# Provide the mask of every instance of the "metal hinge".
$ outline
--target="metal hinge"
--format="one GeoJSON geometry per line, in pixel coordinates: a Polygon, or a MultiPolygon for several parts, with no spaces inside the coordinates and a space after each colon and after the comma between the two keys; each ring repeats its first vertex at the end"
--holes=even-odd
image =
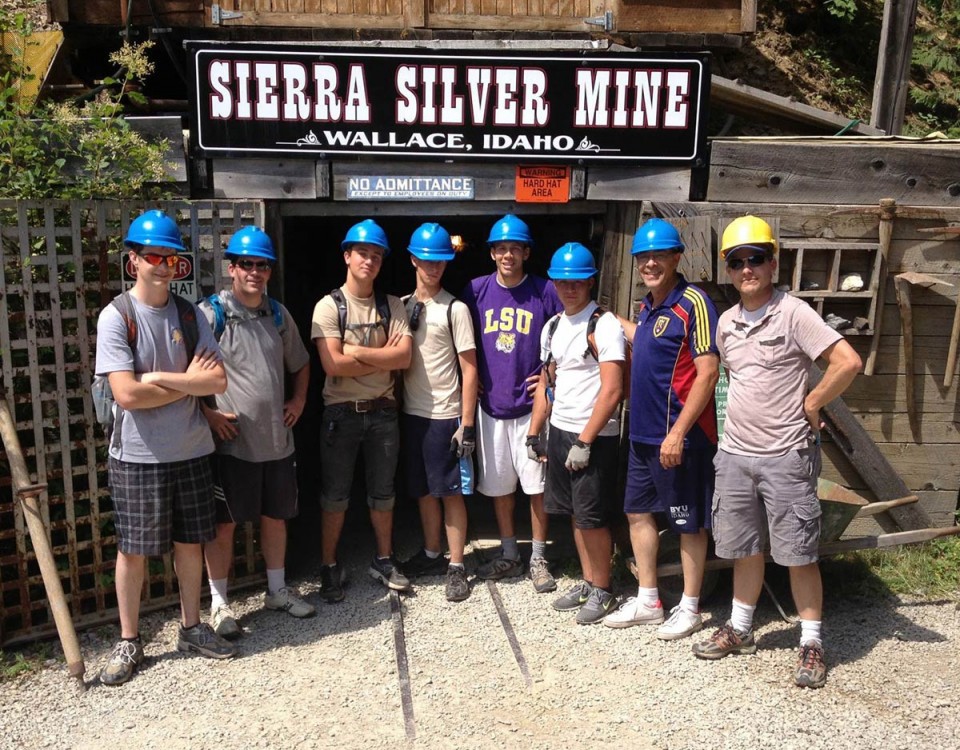
{"type": "Polygon", "coordinates": [[[614,30],[614,21],[613,12],[608,10],[604,14],[603,16],[592,17],[583,19],[583,22],[589,25],[601,26],[604,32],[610,32],[614,30]]]}
{"type": "Polygon", "coordinates": [[[211,6],[212,21],[213,25],[221,25],[223,21],[230,20],[234,20],[244,17],[242,12],[222,10],[219,4],[214,3],[211,6]]]}

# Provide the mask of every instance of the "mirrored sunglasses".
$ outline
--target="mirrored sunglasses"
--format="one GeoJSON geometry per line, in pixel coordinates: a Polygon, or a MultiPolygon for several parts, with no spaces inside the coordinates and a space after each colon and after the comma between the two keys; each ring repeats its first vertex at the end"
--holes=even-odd
{"type": "Polygon", "coordinates": [[[139,256],[145,260],[150,265],[155,267],[161,265],[165,262],[168,267],[173,268],[175,267],[179,259],[178,254],[167,255],[163,255],[155,253],[140,253],[139,256]]]}
{"type": "Polygon", "coordinates": [[[751,267],[759,267],[768,261],[767,255],[759,254],[749,256],[746,258],[731,258],[727,260],[727,265],[729,269],[736,271],[741,270],[747,263],[751,267]]]}
{"type": "Polygon", "coordinates": [[[245,271],[250,271],[255,269],[259,271],[267,271],[272,269],[273,265],[269,261],[263,260],[239,259],[235,261],[235,265],[245,271]]]}

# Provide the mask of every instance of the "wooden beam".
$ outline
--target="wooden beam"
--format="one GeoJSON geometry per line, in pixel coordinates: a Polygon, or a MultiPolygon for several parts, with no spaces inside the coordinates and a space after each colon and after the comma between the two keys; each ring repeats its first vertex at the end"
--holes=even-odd
{"type": "Polygon", "coordinates": [[[899,134],[902,130],[906,102],[908,91],[913,38],[915,31],[918,0],[885,0],[883,19],[873,94],[871,125],[891,135],[899,134]]]}
{"type": "MultiPolygon", "coordinates": [[[[718,107],[730,113],[779,127],[793,130],[797,134],[822,134],[833,135],[849,126],[852,120],[832,112],[823,110],[729,79],[714,74],[711,79],[711,107],[718,107]]],[[[864,135],[880,135],[884,132],[863,122],[850,127],[849,132],[864,135]]]]}
{"type": "Polygon", "coordinates": [[[216,198],[239,199],[300,199],[313,200],[330,196],[319,194],[317,183],[317,170],[314,160],[292,159],[222,158],[212,160],[214,194],[216,198]]]}

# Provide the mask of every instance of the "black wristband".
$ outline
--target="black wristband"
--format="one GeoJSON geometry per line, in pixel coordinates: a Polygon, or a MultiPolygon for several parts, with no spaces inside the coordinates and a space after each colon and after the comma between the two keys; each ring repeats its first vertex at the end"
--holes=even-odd
{"type": "Polygon", "coordinates": [[[575,446],[582,448],[589,448],[591,444],[590,443],[586,443],[583,441],[579,439],[578,438],[575,442],[575,446]]]}
{"type": "Polygon", "coordinates": [[[526,439],[525,445],[527,446],[540,445],[540,439],[539,435],[528,435],[526,439]]]}

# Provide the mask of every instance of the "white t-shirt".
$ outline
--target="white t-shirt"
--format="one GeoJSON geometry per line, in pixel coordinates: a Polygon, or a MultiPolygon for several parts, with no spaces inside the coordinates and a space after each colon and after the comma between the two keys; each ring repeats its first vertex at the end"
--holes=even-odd
{"type": "MultiPolygon", "coordinates": [[[[590,317],[597,304],[591,301],[586,308],[573,316],[561,315],[549,346],[556,364],[556,379],[550,424],[565,431],[579,433],[590,419],[600,392],[600,375],[599,362],[625,361],[625,340],[621,326],[614,315],[605,312],[598,320],[594,334],[598,355],[598,360],[588,353],[587,328],[590,317]]],[[[615,410],[609,421],[600,431],[599,436],[619,436],[619,411],[615,410]]],[[[541,357],[546,360],[549,321],[541,333],[541,357]]]]}

